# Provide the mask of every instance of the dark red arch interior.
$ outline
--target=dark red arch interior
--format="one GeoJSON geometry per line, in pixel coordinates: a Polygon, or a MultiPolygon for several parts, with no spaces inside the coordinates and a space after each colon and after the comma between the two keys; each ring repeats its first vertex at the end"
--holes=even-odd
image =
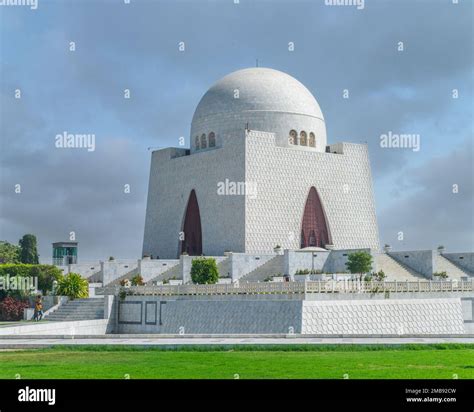
{"type": "Polygon", "coordinates": [[[330,244],[329,233],[322,205],[318,194],[315,188],[311,186],[306,202],[303,216],[301,232],[301,248],[310,247],[324,247],[328,244],[330,244]]]}
{"type": "Polygon", "coordinates": [[[185,214],[184,222],[182,231],[184,232],[184,239],[181,243],[181,253],[186,252],[191,256],[202,255],[202,235],[200,213],[196,194],[194,188],[190,194],[185,214]]]}

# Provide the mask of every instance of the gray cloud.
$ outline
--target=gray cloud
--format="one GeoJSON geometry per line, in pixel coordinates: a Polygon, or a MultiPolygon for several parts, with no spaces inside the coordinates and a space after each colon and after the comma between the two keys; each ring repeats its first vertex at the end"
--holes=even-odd
{"type": "Polygon", "coordinates": [[[141,247],[150,156],[147,146],[176,146],[179,135],[187,138],[194,108],[209,85],[228,72],[253,65],[258,57],[261,65],[286,71],[300,80],[316,95],[326,117],[329,141],[368,141],[371,156],[382,240],[393,243],[393,233],[405,227],[407,246],[424,248],[440,242],[457,249],[469,242],[470,211],[474,206],[472,193],[456,197],[445,196],[446,184],[442,178],[428,180],[440,170],[437,162],[442,162],[450,173],[459,170],[458,180],[468,175],[471,158],[456,154],[455,148],[472,137],[472,122],[469,108],[472,101],[472,2],[463,2],[456,6],[444,1],[367,1],[363,12],[349,7],[326,7],[323,1],[240,2],[162,2],[134,1],[131,5],[83,2],[66,3],[43,1],[41,13],[2,7],[1,38],[16,38],[15,46],[5,43],[0,51],[2,74],[1,82],[0,169],[0,237],[14,242],[25,232],[37,233],[43,258],[50,256],[50,242],[64,239],[69,230],[77,230],[82,257],[138,257],[141,247]],[[63,131],[97,133],[98,147],[94,153],[53,149],[53,137],[63,131]],[[422,134],[422,150],[415,154],[407,151],[383,150],[377,145],[380,134],[388,131],[422,134]],[[12,99],[12,91],[19,86],[24,94],[20,101],[12,99]],[[436,202],[432,220],[422,208],[436,202]],[[453,88],[459,88],[461,98],[455,101],[449,96],[453,88]],[[125,197],[122,193],[125,182],[131,184],[133,192],[125,197]],[[14,195],[13,184],[22,183],[23,195],[14,195]],[[177,42],[186,41],[186,53],[178,53],[177,42]],[[405,42],[405,53],[395,51],[398,40],[405,42]],[[77,52],[67,51],[68,41],[76,41],[77,52]],[[123,100],[123,88],[131,89],[132,99],[123,100]],[[350,100],[340,98],[344,87],[350,90],[350,100]],[[287,52],[288,41],[295,41],[295,52],[287,52]],[[457,163],[455,168],[448,168],[449,158],[457,163]],[[456,210],[456,218],[443,219],[456,210]]]}
{"type": "Polygon", "coordinates": [[[435,248],[441,244],[447,247],[452,251],[472,251],[474,247],[474,218],[473,209],[474,187],[474,150],[472,138],[460,145],[452,148],[447,153],[434,157],[417,167],[410,168],[394,181],[400,183],[394,187],[400,191],[390,206],[381,211],[379,218],[382,242],[390,244],[399,250],[414,248],[435,248]],[[399,231],[404,232],[404,240],[400,242],[397,238],[399,231]],[[457,185],[458,193],[453,193],[453,185],[457,185]]]}

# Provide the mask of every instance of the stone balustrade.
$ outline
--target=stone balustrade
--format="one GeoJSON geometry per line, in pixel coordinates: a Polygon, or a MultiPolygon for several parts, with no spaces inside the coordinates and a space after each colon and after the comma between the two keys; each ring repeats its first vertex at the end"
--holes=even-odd
{"type": "Polygon", "coordinates": [[[474,292],[474,281],[419,281],[415,282],[385,281],[380,282],[374,281],[357,281],[345,280],[341,281],[327,280],[321,281],[291,282],[277,282],[230,284],[192,285],[168,285],[146,286],[134,286],[127,288],[122,288],[118,286],[98,288],[95,294],[116,295],[122,290],[126,290],[127,295],[158,295],[162,296],[185,295],[249,295],[272,294],[304,294],[327,293],[389,293],[438,292],[474,292]]]}

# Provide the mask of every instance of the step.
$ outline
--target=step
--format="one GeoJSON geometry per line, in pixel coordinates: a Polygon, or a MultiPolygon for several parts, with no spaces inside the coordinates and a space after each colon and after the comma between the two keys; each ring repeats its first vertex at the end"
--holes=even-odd
{"type": "Polygon", "coordinates": [[[91,307],[102,307],[104,304],[104,302],[102,302],[98,304],[95,303],[91,304],[71,304],[67,303],[60,306],[64,307],[70,307],[74,308],[91,307]]]}
{"type": "Polygon", "coordinates": [[[51,315],[52,316],[47,316],[46,319],[63,318],[71,318],[69,319],[76,318],[86,318],[84,319],[91,318],[100,318],[104,316],[104,314],[102,313],[98,313],[93,316],[89,316],[73,315],[61,315],[59,314],[55,316],[51,315]]]}

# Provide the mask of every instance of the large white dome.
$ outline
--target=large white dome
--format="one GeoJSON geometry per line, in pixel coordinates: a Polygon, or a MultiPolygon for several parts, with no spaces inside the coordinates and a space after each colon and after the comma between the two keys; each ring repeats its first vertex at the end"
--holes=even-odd
{"type": "Polygon", "coordinates": [[[316,136],[316,149],[325,151],[326,141],[326,133],[323,114],[316,100],[309,90],[299,81],[287,74],[277,70],[266,68],[249,68],[233,72],[220,79],[204,94],[195,111],[192,122],[191,131],[191,146],[194,150],[194,139],[202,134],[216,133],[218,142],[237,136],[241,136],[248,123],[249,129],[276,133],[277,144],[286,145],[288,141],[289,130],[304,131],[309,135],[312,131],[316,136]]]}

